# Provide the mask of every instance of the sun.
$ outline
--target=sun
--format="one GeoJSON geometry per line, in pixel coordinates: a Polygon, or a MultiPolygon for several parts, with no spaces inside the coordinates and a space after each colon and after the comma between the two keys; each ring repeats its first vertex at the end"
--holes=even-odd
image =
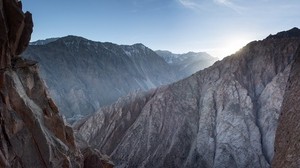
{"type": "Polygon", "coordinates": [[[224,47],[225,53],[226,54],[232,54],[236,52],[247,44],[249,41],[245,39],[241,38],[236,38],[234,39],[230,39],[225,45],[225,49],[224,47]]]}
{"type": "Polygon", "coordinates": [[[210,54],[217,57],[221,59],[232,54],[233,54],[238,51],[250,42],[253,41],[253,38],[243,35],[239,35],[241,36],[230,37],[224,38],[224,41],[223,39],[221,43],[220,41],[220,46],[216,47],[215,49],[211,49],[210,54]]]}

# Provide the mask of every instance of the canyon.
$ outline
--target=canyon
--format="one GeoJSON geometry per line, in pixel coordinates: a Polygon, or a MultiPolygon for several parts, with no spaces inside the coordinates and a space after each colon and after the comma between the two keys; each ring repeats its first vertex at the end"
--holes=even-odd
{"type": "MultiPolygon", "coordinates": [[[[32,13],[22,11],[22,2],[13,0],[0,0],[0,167],[17,168],[44,167],[105,168],[120,167],[181,167],[212,167],[216,168],[231,167],[259,167],[263,168],[274,167],[296,167],[300,164],[299,127],[299,116],[300,30],[296,28],[271,35],[262,40],[251,42],[242,49],[207,68],[196,72],[185,78],[183,73],[178,74],[182,79],[174,83],[177,74],[171,69],[180,66],[176,62],[177,57],[172,61],[168,61],[168,57],[163,57],[141,44],[129,46],[121,46],[110,43],[93,42],[83,38],[72,36],[33,43],[27,50],[33,29],[32,13]],[[55,102],[63,91],[56,87],[59,79],[63,81],[63,87],[73,89],[69,105],[75,106],[75,111],[67,117],[72,117],[83,114],[77,108],[90,109],[79,102],[82,97],[86,103],[94,99],[84,99],[84,93],[78,90],[88,88],[76,74],[88,78],[89,74],[97,74],[99,78],[91,80],[93,84],[124,71],[118,78],[126,79],[128,87],[135,84],[140,90],[127,92],[113,104],[113,100],[105,106],[99,105],[91,105],[92,109],[98,111],[93,114],[86,112],[86,116],[75,122],[72,128],[64,119],[67,110],[61,111],[55,102]],[[98,63],[103,64],[103,60],[111,60],[102,76],[89,66],[96,59],[86,59],[90,54],[95,57],[92,52],[85,52],[84,50],[107,53],[98,63]],[[77,61],[81,62],[78,66],[63,67],[77,61]],[[74,54],[82,52],[83,57],[74,59],[74,54]],[[157,70],[152,68],[151,62],[158,66],[157,70]],[[57,57],[52,57],[56,52],[61,54],[57,57]],[[40,72],[48,78],[40,78],[40,72]],[[132,81],[131,74],[138,79],[132,81]],[[28,60],[33,56],[38,60],[28,60]],[[130,62],[130,64],[124,64],[119,62],[130,62]],[[155,77],[158,72],[161,78],[155,77]],[[49,70],[53,65],[54,71],[49,70]],[[82,69],[87,69],[83,74],[82,69]],[[68,81],[73,78],[73,82],[68,81]]],[[[188,62],[189,68],[193,67],[193,56],[188,62]]],[[[102,98],[108,95],[104,94],[93,96],[102,98]]],[[[107,85],[114,85],[108,81],[107,85]]]]}
{"type": "Polygon", "coordinates": [[[198,72],[187,78],[175,83],[145,92],[132,94],[119,100],[115,104],[101,109],[95,114],[75,124],[75,131],[81,136],[92,146],[111,156],[117,167],[270,167],[274,154],[274,144],[276,131],[287,84],[300,42],[300,29],[294,28],[290,30],[272,35],[260,41],[253,41],[234,54],[219,61],[210,67],[198,72]]]}

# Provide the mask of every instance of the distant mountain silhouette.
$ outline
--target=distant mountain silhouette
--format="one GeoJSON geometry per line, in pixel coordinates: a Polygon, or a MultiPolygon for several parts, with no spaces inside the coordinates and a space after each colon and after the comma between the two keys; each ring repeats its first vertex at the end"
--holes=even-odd
{"type": "Polygon", "coordinates": [[[126,45],[121,45],[105,42],[106,43],[96,42],[76,36],[65,36],[67,37],[49,39],[31,43],[32,45],[22,54],[25,58],[37,61],[40,67],[42,78],[45,80],[51,94],[62,113],[66,116],[69,121],[74,120],[92,113],[101,107],[108,105],[116,101],[119,97],[124,96],[135,90],[148,90],[163,85],[168,84],[183,78],[183,74],[187,74],[191,75],[193,72],[186,72],[177,67],[175,68],[166,62],[163,58],[147,47],[142,44],[126,45]]]}
{"type": "Polygon", "coordinates": [[[218,60],[218,58],[210,56],[210,55],[205,52],[197,52],[199,53],[194,52],[190,52],[183,54],[175,54],[169,51],[159,50],[156,51],[156,53],[164,58],[166,62],[168,62],[176,71],[176,75],[180,78],[185,78],[198,71],[208,67],[218,60]]]}

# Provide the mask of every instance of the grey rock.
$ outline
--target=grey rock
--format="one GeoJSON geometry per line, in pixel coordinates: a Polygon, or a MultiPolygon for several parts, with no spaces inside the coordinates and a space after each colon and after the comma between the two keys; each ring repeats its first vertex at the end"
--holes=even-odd
{"type": "Polygon", "coordinates": [[[176,83],[147,92],[137,93],[123,98],[111,106],[101,109],[95,114],[75,124],[76,131],[94,147],[111,156],[117,167],[221,167],[261,167],[265,168],[269,167],[273,156],[275,132],[288,78],[295,54],[300,42],[300,38],[296,36],[282,36],[278,35],[261,41],[255,41],[250,43],[237,53],[217,62],[212,66],[196,73],[189,77],[176,83]]]}

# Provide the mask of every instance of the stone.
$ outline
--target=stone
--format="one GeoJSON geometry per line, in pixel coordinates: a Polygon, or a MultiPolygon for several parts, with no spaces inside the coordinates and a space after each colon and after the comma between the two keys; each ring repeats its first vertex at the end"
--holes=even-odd
{"type": "Polygon", "coordinates": [[[300,98],[300,55],[300,46],[299,46],[295,61],[293,64],[284,96],[283,104],[281,108],[281,113],[278,128],[276,132],[275,145],[275,156],[272,162],[272,167],[275,168],[289,167],[290,168],[298,168],[300,164],[300,126],[299,122],[300,118],[300,104],[299,106],[300,98]]]}
{"type": "MultiPolygon", "coordinates": [[[[37,62],[24,59],[18,56],[26,49],[29,43],[33,25],[30,12],[22,13],[21,4],[14,0],[0,0],[0,94],[0,167],[14,168],[25,167],[43,167],[47,168],[66,167],[78,168],[84,166],[85,159],[75,141],[72,128],[65,123],[55,104],[49,95],[46,86],[39,76],[37,62]]],[[[101,167],[100,165],[95,167],[101,167]]]]}
{"type": "Polygon", "coordinates": [[[109,155],[117,167],[186,167],[190,168],[197,167],[212,167],[216,168],[227,167],[251,167],[270,168],[273,157],[275,133],[288,80],[298,47],[300,43],[300,39],[294,29],[284,34],[280,33],[264,40],[251,42],[238,52],[217,62],[212,66],[196,73],[186,79],[146,92],[135,93],[118,100],[115,104],[101,109],[95,114],[75,124],[75,131],[93,147],[109,155]]]}

